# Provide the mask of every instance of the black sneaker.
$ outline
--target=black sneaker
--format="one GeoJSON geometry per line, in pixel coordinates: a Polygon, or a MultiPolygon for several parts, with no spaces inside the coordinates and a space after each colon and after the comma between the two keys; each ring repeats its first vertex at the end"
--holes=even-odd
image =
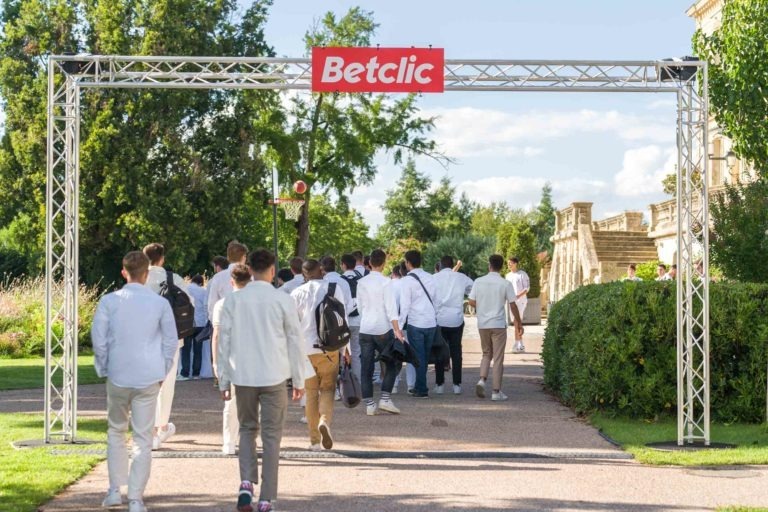
{"type": "Polygon", "coordinates": [[[407,394],[411,396],[414,396],[415,394],[415,390],[412,388],[411,388],[407,390],[407,394]]]}
{"type": "Polygon", "coordinates": [[[253,484],[248,481],[243,481],[240,486],[239,491],[237,503],[237,512],[254,512],[253,503],[252,505],[253,497],[253,484]]]}
{"type": "Polygon", "coordinates": [[[429,398],[429,396],[428,392],[413,392],[415,393],[411,395],[415,398],[418,398],[425,399],[429,398]]]}

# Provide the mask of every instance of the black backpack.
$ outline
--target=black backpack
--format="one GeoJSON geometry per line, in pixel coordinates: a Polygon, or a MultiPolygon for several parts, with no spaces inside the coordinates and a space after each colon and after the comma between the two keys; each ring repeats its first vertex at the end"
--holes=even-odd
{"type": "Polygon", "coordinates": [[[319,342],[313,347],[323,350],[323,352],[334,351],[338,350],[348,344],[351,338],[351,333],[345,317],[345,310],[344,306],[334,295],[336,288],[336,283],[329,283],[327,293],[315,311],[317,331],[319,342]]]}
{"type": "MultiPolygon", "coordinates": [[[[347,276],[342,274],[341,276],[348,284],[350,288],[352,298],[355,299],[357,298],[357,288],[358,282],[363,276],[357,271],[353,269],[355,276],[347,276]]],[[[353,311],[348,314],[348,317],[354,317],[359,316],[359,312],[356,307],[353,311]]]]}
{"type": "Polygon", "coordinates": [[[180,288],[173,283],[173,273],[166,270],[166,281],[161,284],[159,295],[167,299],[171,305],[176,325],[179,340],[192,335],[194,331],[194,308],[188,295],[180,288]]]}

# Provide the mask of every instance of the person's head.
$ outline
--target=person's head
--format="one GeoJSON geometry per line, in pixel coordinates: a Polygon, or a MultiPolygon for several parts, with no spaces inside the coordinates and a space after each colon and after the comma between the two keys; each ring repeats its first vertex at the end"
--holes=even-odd
{"type": "Polygon", "coordinates": [[[408,273],[408,269],[406,264],[404,260],[400,262],[400,272],[401,276],[405,277],[408,273]]]}
{"type": "Polygon", "coordinates": [[[355,257],[351,254],[343,254],[341,257],[341,267],[343,271],[350,271],[354,269],[356,265],[356,261],[355,257]]]}
{"type": "Polygon", "coordinates": [[[278,271],[277,274],[278,286],[280,286],[286,282],[292,280],[294,275],[290,268],[283,268],[278,271]]]}
{"type": "Polygon", "coordinates": [[[675,264],[671,265],[669,272],[670,277],[674,279],[675,277],[676,279],[677,270],[677,266],[678,265],[675,264]]]}
{"type": "Polygon", "coordinates": [[[227,250],[227,259],[229,263],[239,263],[244,264],[248,253],[248,250],[246,246],[236,241],[228,243],[227,250]]]}
{"type": "Polygon", "coordinates": [[[318,260],[314,259],[308,259],[303,262],[302,269],[304,276],[307,281],[313,280],[317,280],[322,279],[323,275],[321,264],[318,260]]]}
{"type": "Polygon", "coordinates": [[[357,266],[358,265],[364,265],[364,256],[362,252],[362,251],[357,250],[359,251],[354,251],[351,253],[355,260],[357,266]]]}
{"type": "Polygon", "coordinates": [[[336,264],[335,259],[331,256],[324,256],[320,261],[320,265],[323,273],[325,274],[336,271],[336,264]]]}
{"type": "Polygon", "coordinates": [[[190,280],[190,281],[198,286],[203,286],[204,282],[204,281],[203,277],[199,274],[195,274],[190,280]]]}
{"type": "Polygon", "coordinates": [[[657,273],[658,277],[663,277],[665,276],[667,272],[667,268],[665,264],[661,263],[660,262],[657,266],[657,273]]]}
{"type": "Polygon", "coordinates": [[[416,250],[409,250],[404,254],[406,269],[407,267],[408,271],[421,267],[422,263],[422,257],[420,251],[416,250]]]}
{"type": "Polygon", "coordinates": [[[508,266],[508,269],[512,272],[516,272],[518,269],[519,264],[519,260],[516,256],[512,256],[510,257],[509,257],[507,262],[508,266]]]}
{"type": "Polygon", "coordinates": [[[434,272],[436,273],[440,271],[441,269],[440,263],[441,262],[437,261],[434,266],[434,272]]]}
{"type": "Polygon", "coordinates": [[[149,260],[151,266],[163,266],[165,259],[165,249],[163,245],[158,243],[150,243],[143,248],[143,252],[149,260]]]}
{"type": "Polygon", "coordinates": [[[242,264],[235,264],[230,272],[231,279],[230,281],[232,285],[235,289],[241,289],[245,287],[251,280],[251,273],[246,265],[242,264]]]}
{"type": "Polygon", "coordinates": [[[151,262],[144,252],[138,251],[131,251],[124,256],[122,260],[122,268],[121,273],[128,283],[145,284],[148,276],[148,270],[151,262]]]}
{"type": "Polygon", "coordinates": [[[295,275],[298,275],[302,273],[302,269],[303,259],[299,257],[295,257],[291,259],[289,263],[291,272],[295,275]]]}
{"type": "Polygon", "coordinates": [[[454,265],[455,265],[454,260],[452,256],[451,256],[446,255],[441,258],[439,263],[441,271],[443,269],[453,269],[454,265]]]}
{"type": "Polygon", "coordinates": [[[489,257],[489,272],[500,272],[504,264],[504,260],[502,256],[497,254],[494,254],[489,257]]]}
{"type": "Polygon", "coordinates": [[[372,268],[370,261],[370,255],[365,255],[363,261],[363,265],[366,269],[371,270],[372,268]]]}
{"type": "Polygon", "coordinates": [[[226,257],[218,255],[214,257],[211,262],[215,273],[217,273],[227,268],[229,263],[226,257]]]}
{"type": "Polygon", "coordinates": [[[382,249],[376,249],[371,252],[370,259],[370,263],[372,270],[379,272],[383,270],[386,260],[386,254],[382,249]]]}
{"type": "Polygon", "coordinates": [[[636,265],[634,264],[629,264],[627,270],[627,275],[630,277],[634,277],[635,275],[636,269],[636,265]]]}
{"type": "Polygon", "coordinates": [[[257,249],[250,253],[247,258],[249,269],[254,281],[260,281],[273,282],[275,275],[275,256],[272,252],[265,249],[257,249]]]}
{"type": "Polygon", "coordinates": [[[392,267],[390,275],[391,279],[399,279],[402,277],[400,264],[397,264],[392,267]]]}

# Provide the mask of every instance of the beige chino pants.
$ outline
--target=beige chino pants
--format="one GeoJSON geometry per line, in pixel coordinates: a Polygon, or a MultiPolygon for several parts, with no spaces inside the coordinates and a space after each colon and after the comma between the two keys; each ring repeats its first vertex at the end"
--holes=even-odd
{"type": "Polygon", "coordinates": [[[488,377],[491,362],[493,362],[493,378],[492,383],[494,392],[501,389],[503,374],[504,355],[507,337],[507,332],[506,328],[493,328],[489,329],[479,329],[479,333],[481,342],[482,356],[480,370],[480,377],[484,379],[488,377]]]}

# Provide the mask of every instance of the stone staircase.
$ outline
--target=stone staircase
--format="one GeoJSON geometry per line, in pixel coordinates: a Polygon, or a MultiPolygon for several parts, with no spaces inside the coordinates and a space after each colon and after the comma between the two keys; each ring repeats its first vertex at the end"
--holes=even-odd
{"type": "Polygon", "coordinates": [[[610,266],[615,267],[617,271],[624,270],[631,263],[636,264],[659,259],[654,241],[648,237],[648,231],[593,231],[592,235],[598,260],[602,266],[610,266]]]}

